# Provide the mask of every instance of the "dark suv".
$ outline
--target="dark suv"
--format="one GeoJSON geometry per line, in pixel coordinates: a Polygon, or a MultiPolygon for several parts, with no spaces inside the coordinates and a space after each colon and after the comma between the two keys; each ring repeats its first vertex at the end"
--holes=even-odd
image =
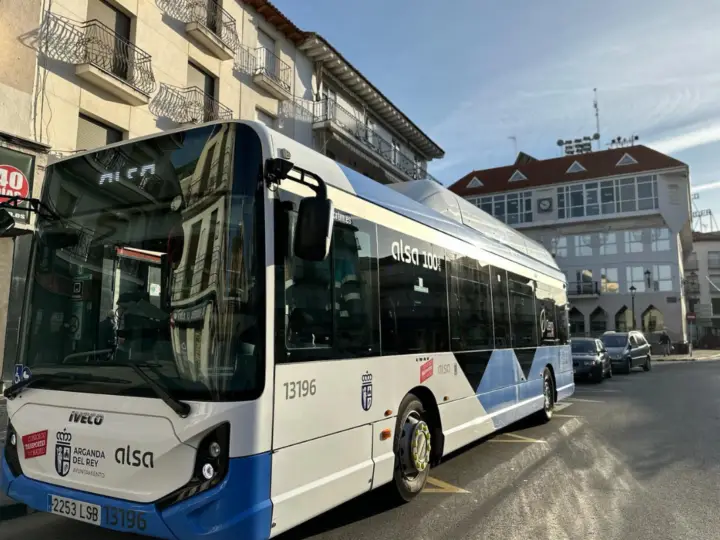
{"type": "Polygon", "coordinates": [[[651,370],[651,348],[649,344],[642,333],[638,331],[631,331],[629,332],[608,332],[603,335],[601,339],[609,355],[613,367],[613,371],[619,372],[630,373],[632,368],[642,366],[645,372],[651,370]]]}

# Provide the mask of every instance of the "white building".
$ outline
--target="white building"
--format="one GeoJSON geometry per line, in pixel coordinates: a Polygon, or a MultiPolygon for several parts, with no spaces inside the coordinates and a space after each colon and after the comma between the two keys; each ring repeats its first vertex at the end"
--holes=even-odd
{"type": "Polygon", "coordinates": [[[688,296],[688,309],[695,317],[692,327],[693,342],[700,346],[715,348],[720,346],[720,232],[693,232],[693,251],[688,258],[685,265],[685,289],[688,296]]]}
{"type": "MultiPolygon", "coordinates": [[[[36,169],[30,180],[30,196],[40,196],[47,149],[59,156],[207,120],[236,118],[257,120],[384,184],[429,177],[426,162],[443,156],[445,152],[424,133],[413,122],[323,37],[300,29],[266,0],[3,0],[0,16],[4,31],[0,41],[0,90],[4,98],[0,104],[0,127],[16,144],[23,136],[36,169]]],[[[8,314],[12,331],[3,349],[9,358],[0,374],[0,382],[11,377],[19,336],[19,323],[29,251],[23,240],[0,239],[0,260],[13,262],[0,267],[0,356],[5,325],[3,306],[16,306],[8,314]]],[[[204,253],[208,246],[200,246],[198,253],[204,253]]],[[[203,224],[210,227],[209,213],[203,224]]],[[[212,237],[203,229],[203,239],[212,237]]]]}
{"type": "Polygon", "coordinates": [[[684,259],[692,250],[691,212],[688,165],[644,146],[640,145],[546,160],[522,159],[516,165],[470,172],[450,188],[482,209],[544,244],[554,255],[567,276],[570,307],[571,334],[597,336],[608,330],[626,330],[633,328],[633,306],[636,328],[651,334],[666,328],[673,340],[686,340],[685,303],[683,288],[684,259]]]}

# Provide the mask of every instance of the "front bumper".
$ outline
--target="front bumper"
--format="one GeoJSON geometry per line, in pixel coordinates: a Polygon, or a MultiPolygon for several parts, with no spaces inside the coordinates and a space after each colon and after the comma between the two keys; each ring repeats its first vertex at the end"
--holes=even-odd
{"type": "Polygon", "coordinates": [[[270,493],[271,455],[267,453],[248,457],[231,459],[226,477],[218,486],[161,510],[153,503],[136,503],[53,485],[31,479],[23,475],[13,476],[2,451],[0,463],[0,491],[13,499],[39,511],[47,512],[49,496],[54,495],[101,506],[103,508],[110,507],[144,514],[145,526],[143,530],[104,523],[100,527],[170,540],[190,540],[199,538],[217,540],[244,539],[263,540],[269,538],[271,528],[272,512],[270,493]]]}
{"type": "Polygon", "coordinates": [[[600,375],[602,372],[602,364],[592,364],[590,365],[581,365],[573,366],[574,372],[575,377],[594,377],[600,375]]]}

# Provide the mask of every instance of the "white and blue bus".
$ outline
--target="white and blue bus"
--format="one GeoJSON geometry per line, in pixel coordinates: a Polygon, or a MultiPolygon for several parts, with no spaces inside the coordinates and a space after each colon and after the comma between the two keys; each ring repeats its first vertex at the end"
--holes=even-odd
{"type": "MultiPolygon", "coordinates": [[[[384,493],[408,502],[424,488],[430,468],[448,454],[528,415],[548,422],[556,403],[574,392],[564,276],[545,249],[436,184],[422,181],[385,187],[256,122],[211,123],[119,143],[59,161],[48,167],[41,200],[12,199],[6,204],[30,209],[38,214],[17,365],[22,379],[6,389],[9,424],[1,465],[0,490],[30,507],[110,529],[169,539],[263,539],[273,537],[358,495],[382,487],[384,493]]],[[[13,218],[0,209],[0,232],[13,235],[13,218]]]]}

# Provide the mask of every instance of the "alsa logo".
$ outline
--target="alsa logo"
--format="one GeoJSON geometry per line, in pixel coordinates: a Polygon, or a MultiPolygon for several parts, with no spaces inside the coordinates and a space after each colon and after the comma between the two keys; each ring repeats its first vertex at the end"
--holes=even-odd
{"type": "Polygon", "coordinates": [[[132,450],[130,446],[125,447],[127,448],[119,448],[115,450],[115,459],[118,464],[136,467],[154,468],[154,453],[140,450],[132,450]]]}
{"type": "Polygon", "coordinates": [[[434,371],[434,362],[432,358],[431,358],[426,361],[420,366],[420,383],[422,383],[429,379],[433,375],[434,371]]]}
{"type": "Polygon", "coordinates": [[[104,417],[102,414],[96,413],[89,413],[85,412],[71,411],[68,422],[71,422],[83,424],[95,425],[99,426],[103,423],[104,417]]]}

